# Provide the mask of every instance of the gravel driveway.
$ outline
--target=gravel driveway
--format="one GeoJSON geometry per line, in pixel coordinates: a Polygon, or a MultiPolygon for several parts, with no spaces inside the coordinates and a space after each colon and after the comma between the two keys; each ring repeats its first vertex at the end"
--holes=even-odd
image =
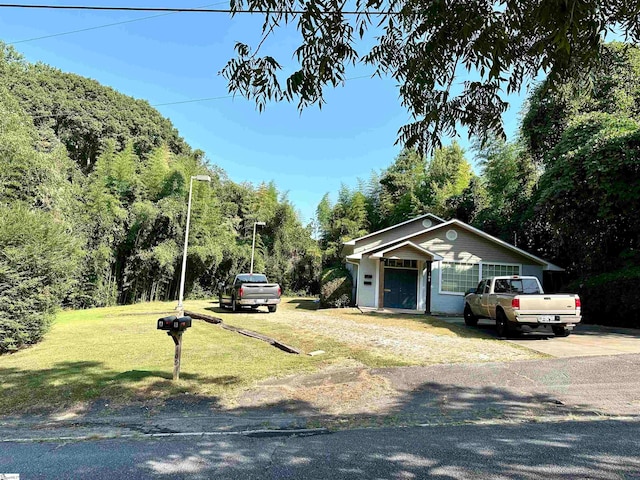
{"type": "Polygon", "coordinates": [[[500,361],[525,360],[544,356],[525,347],[494,339],[480,332],[472,332],[423,315],[381,315],[373,313],[363,313],[356,309],[327,309],[314,311],[293,307],[292,303],[283,303],[277,314],[268,316],[260,321],[285,324],[293,329],[305,330],[356,347],[364,348],[382,355],[393,356],[415,364],[500,361]]]}

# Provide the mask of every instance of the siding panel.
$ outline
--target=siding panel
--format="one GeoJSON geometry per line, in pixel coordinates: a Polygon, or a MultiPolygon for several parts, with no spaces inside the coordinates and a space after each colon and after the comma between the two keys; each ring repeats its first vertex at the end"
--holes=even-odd
{"type": "MultiPolygon", "coordinates": [[[[425,228],[422,224],[423,219],[419,219],[402,226],[394,228],[390,230],[370,237],[357,242],[354,248],[354,253],[393,241],[393,240],[425,230],[425,228]]],[[[438,221],[432,219],[435,225],[438,221]]]]}
{"type": "Polygon", "coordinates": [[[532,264],[531,260],[515,252],[509,250],[477,235],[460,228],[452,228],[457,232],[458,236],[456,240],[451,241],[446,238],[446,232],[450,229],[446,228],[417,236],[411,239],[412,242],[418,244],[428,250],[438,254],[444,257],[444,261],[451,261],[475,263],[482,261],[489,262],[524,264],[532,264]]]}
{"type": "Polygon", "coordinates": [[[424,254],[409,246],[405,246],[384,254],[384,258],[391,258],[413,260],[424,260],[428,257],[424,254]]]}

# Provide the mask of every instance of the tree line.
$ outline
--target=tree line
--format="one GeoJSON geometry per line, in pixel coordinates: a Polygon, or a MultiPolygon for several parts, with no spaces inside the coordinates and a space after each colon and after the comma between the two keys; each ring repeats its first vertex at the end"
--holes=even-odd
{"type": "Polygon", "coordinates": [[[230,181],[223,170],[207,161],[202,151],[190,149],[173,126],[146,102],[127,97],[92,80],[62,72],[47,65],[27,63],[13,48],[1,45],[0,60],[0,354],[40,340],[57,307],[81,308],[177,298],[190,176],[208,174],[212,183],[194,182],[186,286],[188,297],[212,297],[217,284],[249,268],[254,221],[267,223],[257,231],[255,271],[265,271],[288,292],[317,293],[321,254],[308,226],[302,225],[294,206],[272,182],[255,185],[230,181]]]}

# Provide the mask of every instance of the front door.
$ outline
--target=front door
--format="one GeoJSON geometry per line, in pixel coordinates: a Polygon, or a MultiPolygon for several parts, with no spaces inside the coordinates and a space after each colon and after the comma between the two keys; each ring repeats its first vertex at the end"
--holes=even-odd
{"type": "Polygon", "coordinates": [[[416,270],[389,268],[387,266],[384,270],[384,296],[383,300],[385,308],[417,309],[417,285],[418,271],[416,270]]]}

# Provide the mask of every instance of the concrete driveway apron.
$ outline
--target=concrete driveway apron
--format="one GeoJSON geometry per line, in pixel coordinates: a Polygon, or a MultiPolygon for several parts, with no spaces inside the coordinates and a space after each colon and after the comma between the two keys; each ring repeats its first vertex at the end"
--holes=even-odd
{"type": "MultiPolygon", "coordinates": [[[[523,334],[509,339],[508,341],[554,357],[573,357],[607,355],[613,355],[631,353],[640,353],[640,330],[592,325],[578,324],[569,337],[555,337],[551,334],[543,334],[539,333],[523,334]]],[[[490,320],[481,319],[476,327],[464,327],[479,330],[487,334],[497,337],[495,326],[490,320]]],[[[464,326],[464,319],[460,317],[437,317],[444,321],[464,326]]]]}

